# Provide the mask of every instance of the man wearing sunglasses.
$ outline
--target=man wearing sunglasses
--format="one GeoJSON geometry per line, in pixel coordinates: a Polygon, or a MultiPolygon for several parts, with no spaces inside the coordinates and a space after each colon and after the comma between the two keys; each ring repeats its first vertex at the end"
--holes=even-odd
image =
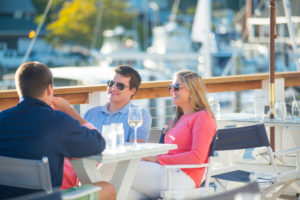
{"type": "MultiPolygon", "coordinates": [[[[141,78],[139,74],[136,70],[129,66],[122,65],[114,69],[114,74],[111,80],[107,80],[107,91],[109,102],[103,106],[98,106],[88,110],[84,117],[87,121],[93,124],[101,132],[103,125],[108,125],[112,123],[123,123],[125,142],[133,142],[134,138],[134,130],[129,126],[128,121],[128,115],[129,107],[132,106],[131,99],[139,88],[141,82],[141,78]]],[[[143,124],[137,129],[137,142],[147,142],[149,135],[151,127],[151,116],[147,110],[142,109],[143,120],[143,124]]]]}

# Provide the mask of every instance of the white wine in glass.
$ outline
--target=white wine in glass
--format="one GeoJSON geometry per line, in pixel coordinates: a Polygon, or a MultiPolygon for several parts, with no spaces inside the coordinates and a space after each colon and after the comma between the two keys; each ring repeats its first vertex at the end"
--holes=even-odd
{"type": "Polygon", "coordinates": [[[128,120],[128,122],[131,128],[132,127],[138,127],[142,125],[142,120],[128,120]]]}
{"type": "Polygon", "coordinates": [[[139,107],[129,107],[128,119],[128,123],[130,127],[134,128],[134,143],[136,147],[137,145],[137,128],[142,125],[143,120],[142,113],[142,109],[139,107]]]}

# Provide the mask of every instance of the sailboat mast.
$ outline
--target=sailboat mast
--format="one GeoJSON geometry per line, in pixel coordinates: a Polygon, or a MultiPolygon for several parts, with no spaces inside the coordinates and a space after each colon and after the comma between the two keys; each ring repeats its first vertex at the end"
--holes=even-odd
{"type": "Polygon", "coordinates": [[[203,52],[204,62],[204,76],[209,78],[212,74],[211,63],[211,40],[215,38],[211,38],[211,0],[198,0],[198,1],[194,18],[191,37],[193,41],[202,43],[201,52],[203,52]]]}
{"type": "Polygon", "coordinates": [[[169,20],[171,21],[175,21],[176,19],[177,12],[179,7],[180,1],[181,0],[175,0],[173,4],[171,14],[169,20]]]}
{"type": "Polygon", "coordinates": [[[53,2],[53,0],[48,0],[48,2],[45,9],[43,14],[42,17],[42,18],[36,30],[34,37],[30,42],[29,47],[27,49],[22,61],[22,63],[25,63],[27,60],[34,45],[36,40],[39,35],[39,33],[45,20],[51,6],[53,2]]]}
{"type": "MultiPolygon", "coordinates": [[[[292,21],[292,17],[290,1],[288,0],[283,0],[283,4],[285,13],[285,16],[287,20],[287,25],[292,46],[294,54],[295,53],[297,52],[296,38],[295,35],[295,29],[294,25],[292,21]]],[[[297,58],[294,56],[296,58],[294,58],[297,68],[298,71],[300,71],[300,64],[297,58]]]]}
{"type": "Polygon", "coordinates": [[[211,0],[204,0],[205,3],[202,5],[206,8],[204,8],[206,11],[206,18],[205,20],[207,21],[205,25],[206,25],[205,39],[203,45],[204,49],[205,63],[205,77],[211,77],[212,75],[212,65],[211,52],[212,54],[211,47],[211,42],[210,42],[212,38],[210,38],[211,36],[211,8],[212,10],[211,4],[211,0]]]}

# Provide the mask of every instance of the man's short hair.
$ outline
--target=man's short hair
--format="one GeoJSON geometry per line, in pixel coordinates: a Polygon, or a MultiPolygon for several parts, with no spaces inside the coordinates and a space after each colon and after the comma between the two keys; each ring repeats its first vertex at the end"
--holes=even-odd
{"type": "Polygon", "coordinates": [[[119,74],[125,77],[130,77],[130,89],[135,88],[136,90],[137,91],[141,83],[141,77],[137,71],[133,68],[129,66],[125,65],[121,65],[117,67],[116,67],[114,71],[117,74],[119,74]]]}
{"type": "Polygon", "coordinates": [[[22,64],[18,69],[15,75],[15,77],[16,87],[19,93],[23,96],[30,97],[34,98],[41,97],[48,86],[49,84],[53,85],[53,76],[50,70],[45,64],[38,62],[29,62],[22,64]]]}

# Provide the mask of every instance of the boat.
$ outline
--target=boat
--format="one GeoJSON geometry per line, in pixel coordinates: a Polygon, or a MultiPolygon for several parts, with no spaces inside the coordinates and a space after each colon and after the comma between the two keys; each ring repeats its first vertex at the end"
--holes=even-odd
{"type": "Polygon", "coordinates": [[[24,54],[21,54],[16,51],[17,50],[10,49],[4,49],[0,50],[0,67],[8,71],[9,70],[17,68],[22,62],[24,54]]]}
{"type": "Polygon", "coordinates": [[[161,72],[172,78],[173,73],[182,69],[183,68],[191,70],[198,72],[203,73],[203,71],[199,71],[198,67],[199,59],[200,54],[192,50],[192,45],[190,37],[189,29],[179,24],[174,21],[170,21],[162,26],[158,26],[153,28],[152,45],[149,47],[147,49],[148,58],[145,58],[143,62],[143,66],[148,69],[161,72]],[[159,55],[157,58],[151,57],[151,55],[159,55]],[[184,59],[184,55],[190,55],[190,57],[186,56],[184,59]]]}
{"type": "Polygon", "coordinates": [[[130,58],[126,58],[126,55],[130,55],[136,54],[141,52],[139,43],[138,34],[136,30],[128,30],[121,26],[117,26],[111,30],[107,30],[103,31],[103,43],[101,47],[99,52],[94,54],[96,58],[96,62],[98,62],[99,66],[107,65],[110,66],[115,66],[123,64],[127,64],[133,66],[137,68],[141,68],[140,61],[135,59],[131,59],[132,55],[128,57],[130,58]],[[121,56],[121,58],[118,57],[121,56]]]}

